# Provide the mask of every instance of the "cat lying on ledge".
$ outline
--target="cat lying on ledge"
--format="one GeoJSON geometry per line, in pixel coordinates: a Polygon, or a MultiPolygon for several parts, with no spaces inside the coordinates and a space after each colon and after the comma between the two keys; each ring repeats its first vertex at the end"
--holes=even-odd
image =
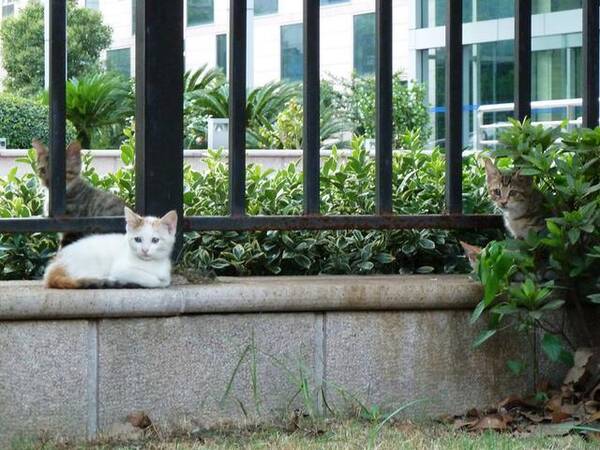
{"type": "Polygon", "coordinates": [[[126,234],[105,234],[88,236],[62,248],[46,269],[44,279],[46,288],[63,289],[108,288],[136,287],[147,288],[169,287],[171,281],[171,255],[175,241],[177,222],[177,212],[171,211],[161,218],[149,216],[141,217],[125,206],[126,234]]]}

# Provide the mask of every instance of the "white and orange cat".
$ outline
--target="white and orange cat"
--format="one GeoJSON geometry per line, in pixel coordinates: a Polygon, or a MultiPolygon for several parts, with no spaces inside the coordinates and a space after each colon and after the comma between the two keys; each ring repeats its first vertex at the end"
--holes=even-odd
{"type": "Polygon", "coordinates": [[[175,241],[177,222],[177,213],[173,210],[161,218],[151,217],[141,217],[125,206],[124,210],[127,224],[125,234],[108,234],[88,236],[62,248],[45,271],[44,279],[46,288],[65,289],[74,289],[106,287],[130,287],[157,288],[170,286],[171,280],[171,255],[175,241]]]}

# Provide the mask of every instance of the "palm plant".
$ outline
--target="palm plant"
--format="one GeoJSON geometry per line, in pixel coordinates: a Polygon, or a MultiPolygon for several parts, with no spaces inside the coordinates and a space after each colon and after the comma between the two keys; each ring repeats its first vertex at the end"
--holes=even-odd
{"type": "Polygon", "coordinates": [[[186,71],[184,75],[184,92],[187,94],[194,92],[208,90],[218,86],[226,82],[226,79],[221,69],[217,68],[211,68],[209,69],[206,63],[194,71],[186,71]]]}
{"type": "MultiPolygon", "coordinates": [[[[191,74],[186,74],[186,87],[190,86],[186,92],[185,107],[186,121],[189,125],[188,130],[191,135],[186,138],[188,144],[193,143],[198,137],[198,135],[206,135],[206,120],[201,120],[209,117],[218,118],[227,118],[229,114],[229,86],[223,79],[213,75],[202,66],[200,75],[194,81],[191,74]]],[[[246,111],[246,125],[249,131],[249,145],[253,146],[251,136],[255,134],[260,127],[270,126],[276,121],[279,114],[285,110],[287,104],[293,99],[299,98],[300,94],[299,85],[282,82],[272,82],[248,92],[246,111]]],[[[222,77],[222,72],[217,72],[222,77]]]]}
{"type": "Polygon", "coordinates": [[[75,126],[77,137],[83,148],[90,148],[93,135],[101,133],[105,129],[118,125],[126,126],[125,120],[134,114],[134,103],[130,81],[115,74],[103,73],[85,75],[79,78],[70,79],[66,85],[66,118],[75,126]]]}

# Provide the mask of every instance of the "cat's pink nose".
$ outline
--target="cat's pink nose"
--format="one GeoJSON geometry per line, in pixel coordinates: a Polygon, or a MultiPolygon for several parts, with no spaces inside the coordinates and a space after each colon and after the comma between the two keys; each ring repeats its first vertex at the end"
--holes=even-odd
{"type": "Polygon", "coordinates": [[[506,207],[508,202],[506,201],[502,201],[501,203],[500,201],[500,206],[502,207],[506,207]]]}
{"type": "Polygon", "coordinates": [[[149,252],[149,249],[142,249],[142,252],[144,256],[147,256],[149,252]]]}

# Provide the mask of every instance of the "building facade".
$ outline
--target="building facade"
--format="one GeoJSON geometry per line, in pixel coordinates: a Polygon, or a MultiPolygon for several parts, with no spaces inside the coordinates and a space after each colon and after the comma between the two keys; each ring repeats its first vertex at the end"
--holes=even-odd
{"type": "MultiPolygon", "coordinates": [[[[514,58],[514,0],[463,0],[465,142],[472,143],[477,129],[477,112],[480,106],[513,102],[514,58]]],[[[532,35],[532,100],[557,100],[579,98],[581,93],[582,0],[533,0],[532,35]]],[[[407,79],[421,81],[427,86],[435,139],[442,141],[444,133],[445,34],[444,29],[446,0],[389,0],[394,2],[394,33],[393,58],[394,70],[404,72],[407,79]]],[[[302,0],[253,0],[248,3],[253,10],[249,24],[249,85],[256,86],[278,79],[302,80],[302,0]]],[[[348,77],[353,71],[364,74],[375,72],[375,0],[321,0],[321,76],[348,77]]],[[[185,40],[185,66],[189,71],[204,65],[221,67],[227,72],[228,60],[228,42],[229,0],[184,0],[185,40]]],[[[131,76],[133,71],[135,56],[135,0],[78,0],[81,5],[99,10],[113,30],[113,41],[105,56],[107,68],[131,76]]],[[[562,120],[567,113],[564,107],[534,109],[532,118],[543,121],[562,120]]],[[[3,17],[16,13],[28,0],[1,0],[3,17]]],[[[488,121],[504,121],[510,112],[496,112],[488,116],[488,121]]]]}
{"type": "MultiPolygon", "coordinates": [[[[298,80],[302,79],[302,0],[254,0],[254,15],[249,27],[252,45],[248,50],[249,62],[252,66],[250,77],[254,86],[281,79],[298,80]]],[[[354,71],[361,73],[373,73],[375,64],[375,0],[321,0],[321,71],[323,76],[347,77],[354,71]]],[[[227,71],[228,53],[229,0],[185,0],[185,69],[192,70],[204,65],[218,66],[227,71]]],[[[126,73],[131,73],[134,59],[135,10],[135,0],[97,0],[106,23],[113,27],[113,43],[107,53],[107,67],[126,73]]],[[[394,70],[406,70],[408,58],[408,40],[409,6],[405,0],[393,0],[395,5],[394,20],[395,35],[394,70]]]]}
{"type": "MultiPolygon", "coordinates": [[[[465,122],[464,141],[473,143],[473,135],[476,130],[477,111],[480,106],[513,102],[514,61],[514,0],[463,0],[464,86],[465,122]]],[[[582,40],[582,0],[533,0],[532,35],[532,100],[557,100],[579,98],[581,94],[582,40]]],[[[445,29],[445,0],[413,0],[415,7],[409,34],[410,50],[410,76],[427,84],[435,137],[440,140],[444,137],[445,29]]],[[[535,109],[532,114],[534,120],[544,121],[561,120],[566,117],[566,108],[561,106],[535,109]]],[[[508,113],[493,113],[488,121],[505,121],[508,113]]],[[[581,116],[577,107],[573,114],[581,116]]]]}

